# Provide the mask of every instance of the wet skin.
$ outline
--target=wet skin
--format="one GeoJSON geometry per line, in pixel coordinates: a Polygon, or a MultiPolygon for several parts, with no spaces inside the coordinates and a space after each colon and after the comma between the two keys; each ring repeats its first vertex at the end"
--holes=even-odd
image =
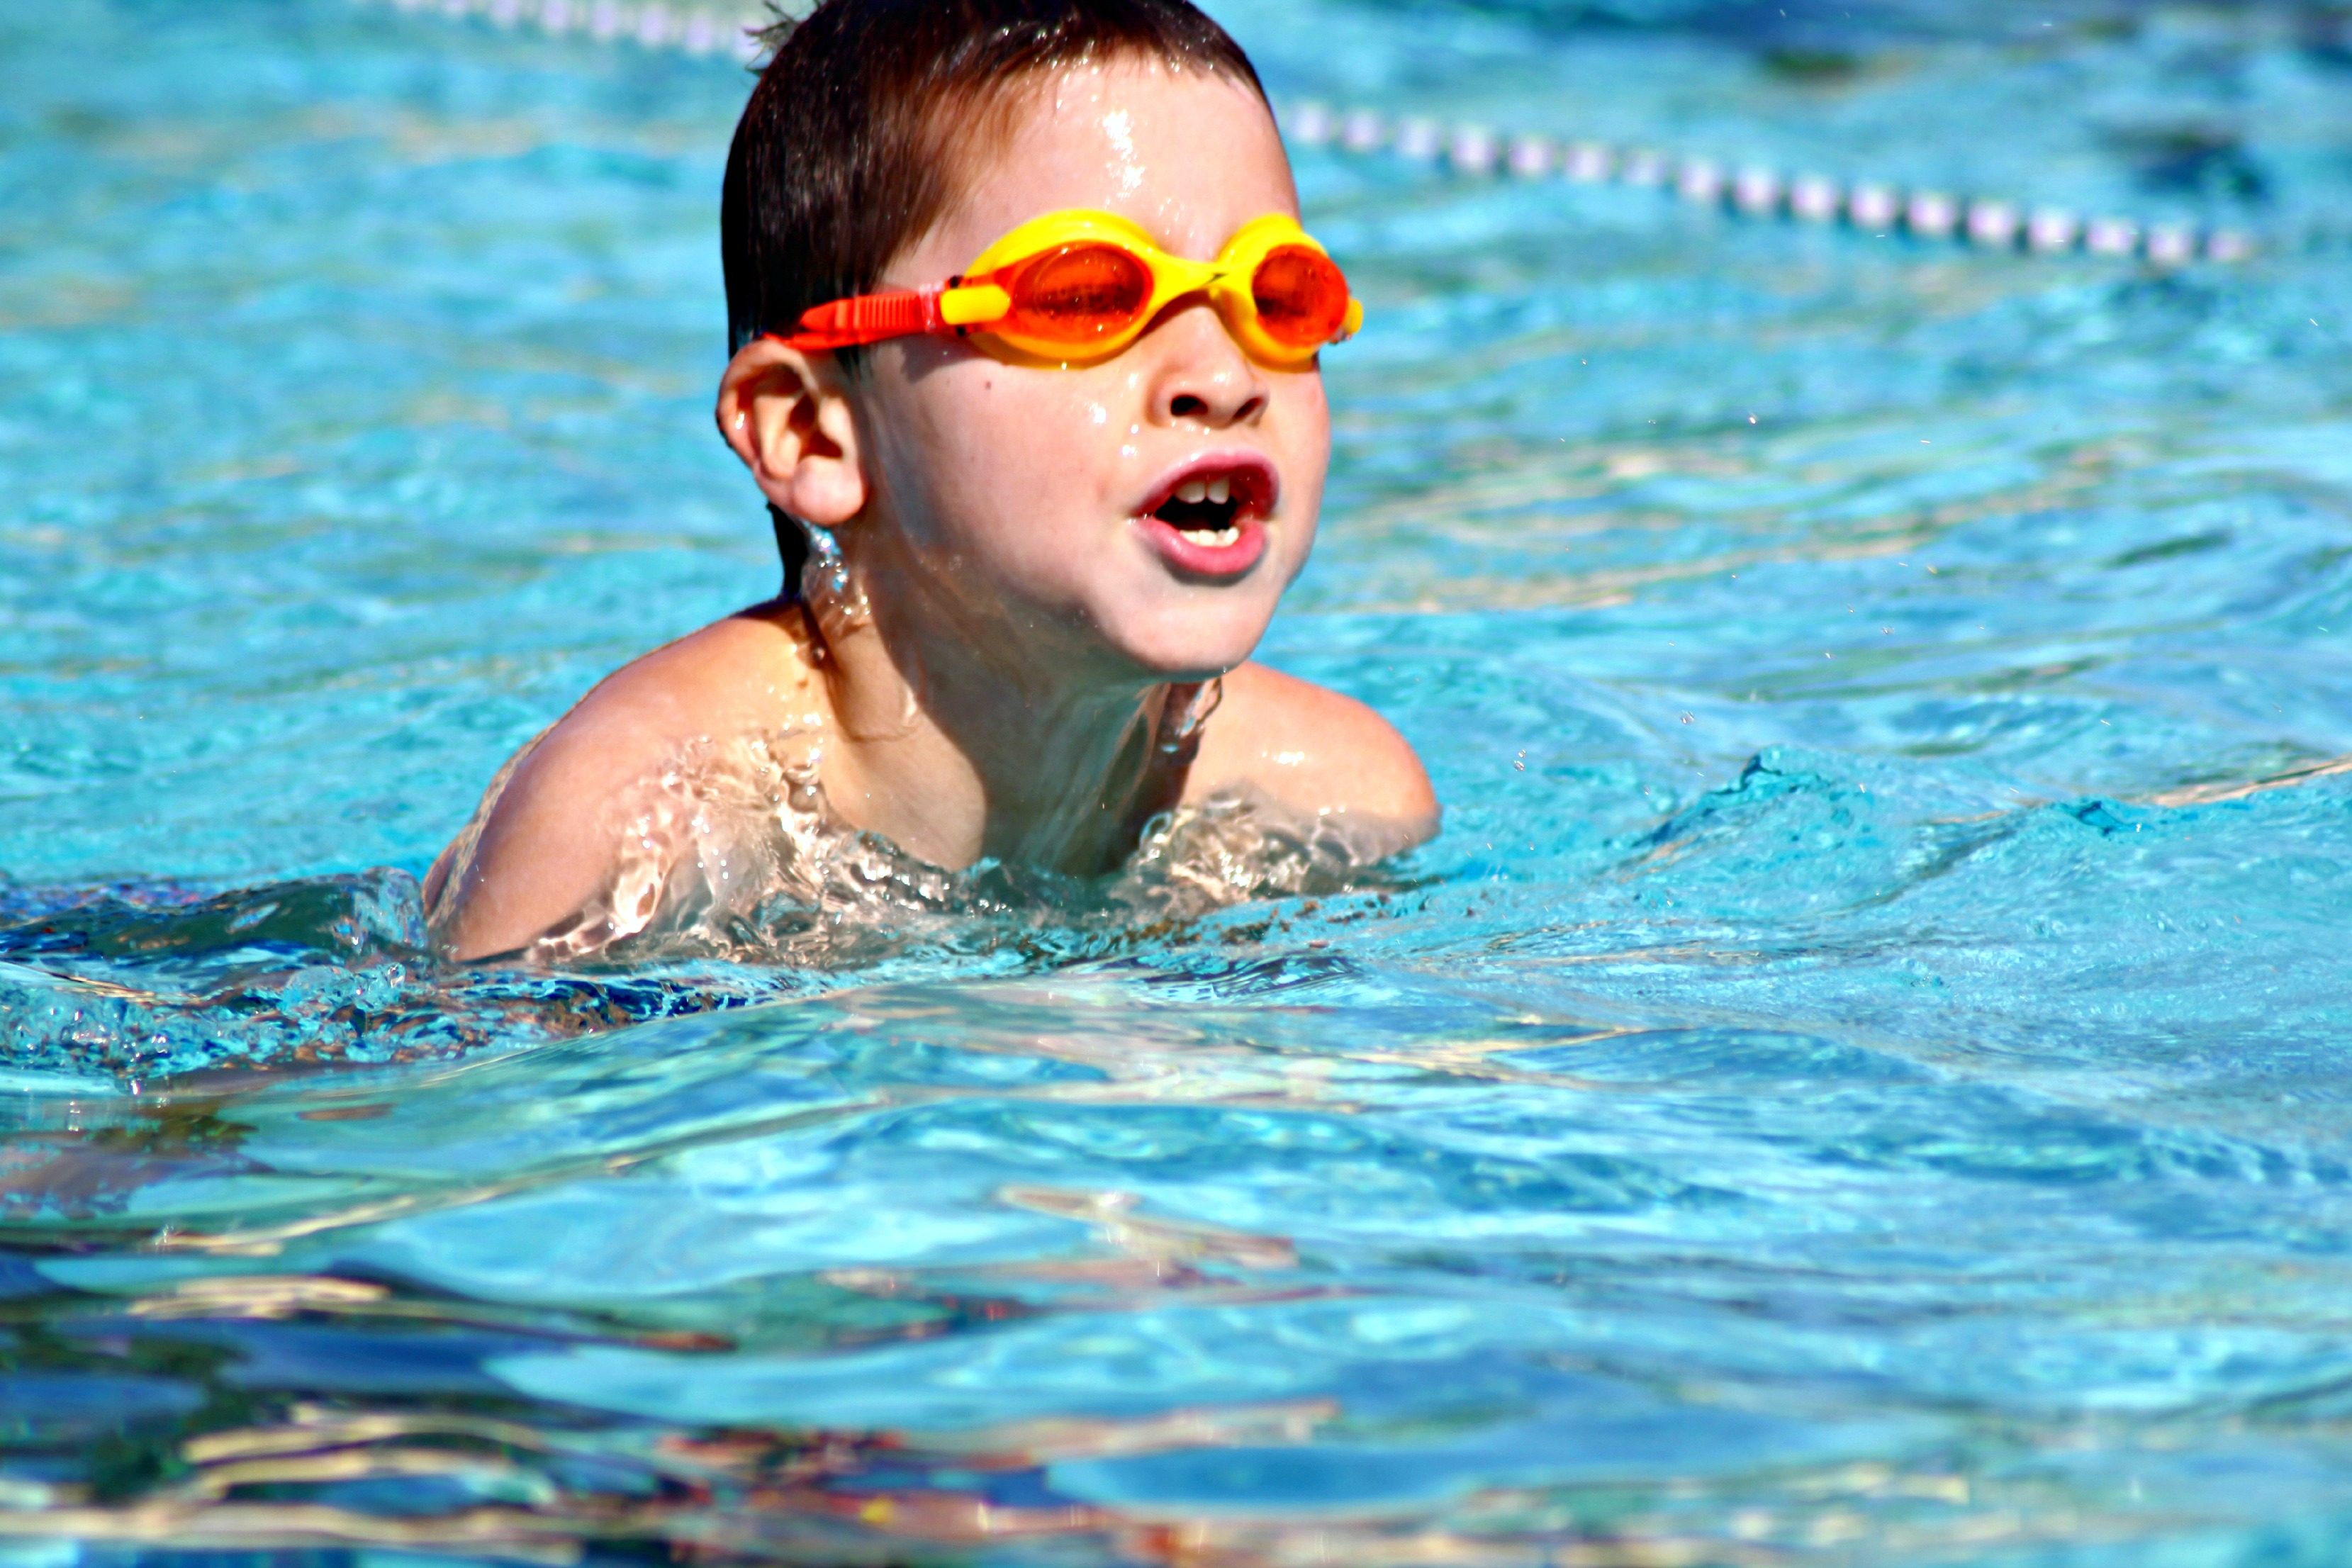
{"type": "MultiPolygon", "coordinates": [[[[1311,550],[1329,449],[1328,415],[1318,366],[1273,370],[1246,358],[1204,297],[1178,299],[1117,359],[1073,369],[1012,362],[968,342],[918,337],[879,344],[854,377],[833,359],[764,340],[738,353],[720,387],[719,426],[770,501],[835,533],[848,568],[849,594],[753,607],[639,659],[598,686],[520,763],[454,886],[446,855],[428,888],[439,942],[460,958],[519,949],[587,903],[611,877],[626,800],[684,748],[715,735],[789,733],[814,759],[833,811],[931,863],[956,869],[986,857],[1085,872],[1109,869],[1132,849],[1139,807],[1243,793],[1296,816],[1343,816],[1369,853],[1391,853],[1433,834],[1439,811],[1418,758],[1388,723],[1358,702],[1248,662],[1280,598],[1311,550]],[[1169,762],[1150,743],[1170,692],[1223,674],[1223,700],[1191,758],[1169,762]],[[1216,529],[1180,504],[1204,488],[1233,497],[1216,529]]],[[[1265,105],[1244,87],[1201,71],[1117,59],[1042,78],[1017,107],[1003,151],[887,270],[884,286],[933,285],[959,272],[995,237],[1043,212],[1088,206],[1131,216],[1173,254],[1209,259],[1253,216],[1297,211],[1288,164],[1265,105]]]]}

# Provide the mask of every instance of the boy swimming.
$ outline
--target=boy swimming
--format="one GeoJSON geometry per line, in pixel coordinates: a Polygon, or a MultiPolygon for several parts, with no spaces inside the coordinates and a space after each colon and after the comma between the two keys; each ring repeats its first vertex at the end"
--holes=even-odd
{"type": "Polygon", "coordinates": [[[1239,46],[1184,0],[829,0],[782,36],[736,131],[721,215],[732,355],[719,389],[719,428],[769,503],[785,567],[785,592],[643,657],[610,677],[501,770],[468,827],[433,867],[425,889],[436,945],[460,960],[520,952],[553,960],[777,896],[824,897],[825,846],[857,837],[950,871],[989,860],[1089,876],[1118,868],[1163,813],[1224,802],[1341,835],[1359,860],[1396,853],[1435,832],[1439,810],[1418,757],[1387,722],[1358,702],[1251,662],[1251,655],[1312,546],[1330,442],[1318,356],[1361,317],[1339,268],[1298,226],[1294,181],[1261,85],[1239,46]]]}

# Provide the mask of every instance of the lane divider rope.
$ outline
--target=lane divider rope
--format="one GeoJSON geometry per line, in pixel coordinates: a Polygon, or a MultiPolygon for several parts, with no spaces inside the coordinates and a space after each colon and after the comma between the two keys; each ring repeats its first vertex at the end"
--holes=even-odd
{"type": "MultiPolygon", "coordinates": [[[[1692,205],[1752,218],[1835,225],[1933,244],[1960,244],[1979,251],[2053,256],[2075,253],[2165,267],[2246,261],[2260,248],[2253,236],[2240,229],[2102,215],[1863,179],[1844,182],[1819,174],[1787,175],[1762,163],[1730,165],[1711,158],[1529,133],[1504,134],[1473,123],[1450,125],[1422,116],[1391,121],[1375,110],[1304,101],[1281,111],[1287,136],[1295,145],[1362,155],[1387,153],[1468,178],[1497,177],[1655,188],[1692,205]]],[[[361,0],[403,12],[480,19],[503,28],[531,26],[547,34],[756,63],[762,54],[757,33],[775,19],[769,10],[652,0],[361,0]]]]}
{"type": "Polygon", "coordinates": [[[622,0],[363,0],[405,13],[437,15],[453,19],[479,18],[503,29],[530,25],[553,37],[575,35],[598,42],[631,44],[649,49],[678,51],[696,56],[727,56],[744,65],[756,61],[761,53],[755,31],[772,24],[775,17],[765,10],[667,3],[663,0],[634,5],[622,0]]]}
{"type": "Polygon", "coordinates": [[[2200,260],[2232,263],[2250,259],[2258,249],[2253,237],[2241,230],[2172,223],[2146,224],[2124,216],[2085,216],[2058,205],[2028,206],[1996,197],[1967,197],[1928,187],[1910,189],[1868,179],[1844,183],[1817,173],[1788,176],[1764,164],[1728,165],[1709,158],[1528,134],[1506,136],[1474,124],[1449,126],[1424,117],[1390,122],[1376,111],[1306,102],[1290,107],[1284,119],[1292,143],[1367,155],[1383,151],[1472,178],[1498,176],[1657,188],[1693,205],[1756,218],[1846,225],[1860,232],[1905,235],[1926,243],[1961,243],[1979,250],[2053,255],[2076,252],[2171,267],[2200,260]]]}

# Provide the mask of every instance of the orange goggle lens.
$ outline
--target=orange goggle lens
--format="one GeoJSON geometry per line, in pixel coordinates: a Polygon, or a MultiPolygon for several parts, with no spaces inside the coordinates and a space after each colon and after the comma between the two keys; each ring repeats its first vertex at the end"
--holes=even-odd
{"type": "Polygon", "coordinates": [[[1276,342],[1307,352],[1328,342],[1339,333],[1348,311],[1349,293],[1342,272],[1327,256],[1306,247],[1293,245],[1276,247],[1261,261],[1251,278],[1251,296],[1262,330],[1276,342]]]}
{"type": "Polygon", "coordinates": [[[1063,246],[1025,262],[998,282],[1011,298],[1011,311],[999,329],[1036,338],[1082,346],[1114,335],[1132,325],[1150,304],[1155,288],[1152,274],[1140,259],[1116,247],[1097,242],[1063,246]]]}

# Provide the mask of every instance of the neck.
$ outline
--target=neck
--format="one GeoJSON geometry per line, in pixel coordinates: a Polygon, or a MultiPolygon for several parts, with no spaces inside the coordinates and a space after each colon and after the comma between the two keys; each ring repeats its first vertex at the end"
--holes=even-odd
{"type": "MultiPolygon", "coordinates": [[[[991,660],[953,634],[923,637],[917,626],[886,625],[846,572],[811,571],[809,606],[818,634],[835,731],[823,767],[828,800],[851,826],[883,836],[927,862],[957,869],[985,858],[1086,875],[1109,869],[1131,851],[1141,819],[1172,801],[1190,757],[1160,744],[1172,689],[1166,683],[1132,679],[1087,680],[1050,673],[1048,660],[991,660]]],[[[1177,688],[1179,704],[1191,697],[1192,688],[1177,688]]]]}

